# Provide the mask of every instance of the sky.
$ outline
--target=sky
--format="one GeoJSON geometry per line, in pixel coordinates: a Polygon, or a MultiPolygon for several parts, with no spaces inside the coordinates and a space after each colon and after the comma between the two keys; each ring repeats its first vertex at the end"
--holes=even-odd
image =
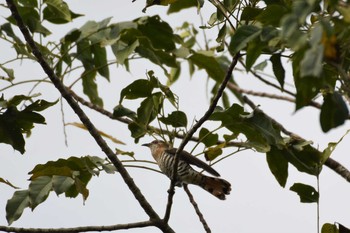
{"type": "MultiPolygon", "coordinates": [[[[289,191],[289,187],[298,182],[316,186],[316,178],[300,173],[290,166],[286,188],[281,188],[269,170],[265,155],[248,150],[232,156],[214,167],[232,186],[232,190],[226,201],[220,201],[198,187],[189,186],[201,210],[213,232],[266,233],[302,233],[317,232],[317,204],[304,204],[299,202],[299,197],[293,192],[289,191]]],[[[11,225],[18,227],[70,227],[92,225],[108,225],[148,220],[146,215],[135,200],[117,172],[113,175],[102,174],[98,177],[93,177],[88,186],[90,194],[85,204],[80,196],[74,199],[67,199],[62,195],[58,197],[52,192],[47,200],[33,211],[26,209],[21,218],[11,225]]],[[[37,164],[64,157],[91,155],[106,157],[86,131],[70,126],[66,126],[68,147],[65,144],[61,116],[61,105],[57,104],[43,113],[47,122],[46,126],[37,125],[32,134],[26,141],[26,152],[23,156],[4,143],[0,145],[0,177],[7,179],[14,184],[25,189],[28,185],[29,171],[37,164]]],[[[251,98],[264,111],[295,133],[313,142],[315,147],[323,150],[329,142],[338,141],[350,127],[350,123],[324,134],[319,125],[319,112],[309,106],[295,113],[293,104],[261,98],[251,98]]],[[[142,11],[146,1],[138,0],[133,3],[129,1],[86,0],[82,2],[70,0],[68,4],[73,11],[86,15],[67,25],[47,25],[54,32],[50,39],[59,39],[72,28],[81,26],[88,20],[101,20],[111,16],[113,22],[128,21],[145,15],[142,11]]],[[[325,166],[320,176],[320,224],[339,222],[350,228],[350,203],[348,199],[350,192],[350,184],[325,166]]],[[[180,79],[171,88],[180,98],[180,109],[186,113],[190,122],[200,118],[208,108],[210,85],[204,72],[200,72],[191,78],[185,68],[180,79]]],[[[166,80],[161,71],[149,63],[139,61],[132,64],[130,74],[121,66],[111,68],[111,79],[109,83],[102,78],[98,80],[101,85],[100,93],[105,102],[105,108],[110,111],[118,104],[120,90],[135,79],[144,78],[148,70],[154,70],[165,84],[166,80]]],[[[150,151],[140,144],[152,141],[151,137],[142,138],[139,144],[135,144],[126,125],[109,119],[89,109],[83,108],[97,128],[125,142],[125,147],[108,142],[112,149],[116,147],[126,151],[134,151],[136,159],[151,159],[150,151]]],[[[162,216],[165,210],[169,181],[167,177],[147,170],[130,168],[128,170],[143,193],[158,213],[162,216]]],[[[203,232],[203,229],[184,191],[177,187],[170,224],[176,232],[203,232]]],[[[198,29],[201,24],[200,17],[195,9],[187,10],[178,15],[165,15],[166,8],[157,6],[147,9],[147,15],[160,15],[174,27],[180,26],[184,19],[193,22],[198,29]]],[[[28,79],[45,77],[38,64],[24,62],[12,64],[18,81],[28,79]]],[[[350,160],[348,146],[350,140],[348,135],[331,156],[350,169],[350,160]]],[[[6,203],[15,190],[0,183],[0,225],[7,225],[5,214],[6,203]]],[[[237,73],[236,79],[243,88],[270,91],[245,73],[237,73]]],[[[56,100],[60,95],[50,84],[42,84],[35,91],[50,101],[56,100]]],[[[9,97],[19,92],[27,93],[32,87],[29,83],[4,91],[4,96],[9,97]]],[[[77,118],[64,101],[63,105],[66,122],[78,122],[77,118]]],[[[213,8],[207,1],[202,11],[204,20],[208,20],[213,8]]],[[[4,54],[11,56],[11,49],[0,43],[2,52],[1,63],[5,58],[4,54]]],[[[155,228],[133,229],[127,232],[160,232],[155,228]]],[[[215,39],[215,31],[207,31],[208,35],[215,39]]],[[[195,144],[189,143],[185,150],[190,150],[195,144]]],[[[1,15],[8,14],[5,9],[1,8],[1,15]]],[[[68,80],[75,80],[74,73],[68,80]]],[[[77,85],[75,90],[80,91],[81,87],[77,85]]],[[[175,146],[180,144],[178,139],[175,146]]]]}

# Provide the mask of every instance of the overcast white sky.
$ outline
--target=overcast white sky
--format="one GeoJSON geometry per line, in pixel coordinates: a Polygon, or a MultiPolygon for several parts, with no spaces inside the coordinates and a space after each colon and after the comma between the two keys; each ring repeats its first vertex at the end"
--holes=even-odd
{"type": "MultiPolygon", "coordinates": [[[[225,202],[219,200],[197,187],[189,186],[213,232],[266,233],[302,233],[317,232],[316,204],[300,204],[298,195],[288,190],[293,183],[300,182],[316,186],[316,178],[300,173],[290,166],[288,181],[285,190],[280,187],[266,164],[265,155],[251,151],[247,151],[231,157],[222,163],[215,165],[215,169],[232,184],[232,192],[225,202]]],[[[93,177],[89,185],[90,195],[84,206],[81,197],[74,199],[67,199],[63,196],[57,197],[53,192],[47,200],[32,212],[27,209],[22,216],[13,226],[24,227],[69,227],[91,225],[106,225],[146,220],[147,218],[118,174],[112,175],[101,174],[100,177],[93,177]]],[[[105,156],[86,131],[67,126],[69,148],[65,147],[60,112],[60,105],[58,104],[43,113],[47,121],[47,126],[36,126],[31,137],[26,140],[26,155],[21,155],[9,146],[0,144],[0,176],[23,188],[28,186],[28,172],[37,164],[64,157],[90,155],[105,156]]],[[[350,128],[348,124],[324,135],[320,129],[317,110],[306,108],[294,113],[294,105],[260,98],[251,98],[268,114],[283,124],[289,129],[307,139],[313,140],[315,146],[323,150],[329,141],[337,141],[350,128]]],[[[68,25],[54,27],[53,37],[59,39],[73,27],[79,27],[88,20],[100,20],[112,16],[112,22],[126,21],[145,15],[142,11],[145,0],[129,1],[117,1],[97,0],[74,1],[67,1],[73,12],[86,14],[68,25]]],[[[320,224],[338,222],[350,227],[350,184],[325,166],[320,177],[321,198],[320,203],[320,224]]],[[[191,79],[185,68],[179,81],[171,89],[180,96],[180,109],[187,113],[190,121],[200,118],[207,108],[209,101],[208,94],[203,91],[207,89],[206,74],[200,73],[191,79]]],[[[119,100],[119,91],[134,80],[145,77],[145,71],[153,69],[159,72],[155,74],[165,82],[161,72],[148,63],[137,62],[131,65],[132,73],[127,73],[123,67],[111,67],[111,82],[107,83],[103,78],[99,79],[102,86],[100,92],[105,102],[106,109],[111,111],[119,100]]],[[[150,202],[162,217],[165,210],[169,180],[165,177],[153,172],[137,169],[129,169],[136,183],[150,202]]],[[[202,232],[203,229],[183,189],[176,189],[173,212],[169,224],[178,232],[202,232]]],[[[136,159],[150,159],[149,150],[133,142],[126,125],[106,118],[86,108],[87,113],[98,128],[126,142],[127,146],[119,146],[124,150],[135,151],[136,159]]],[[[180,26],[184,19],[191,21],[199,28],[200,18],[195,9],[187,10],[178,15],[166,16],[164,7],[155,7],[147,9],[147,15],[159,14],[173,26],[180,26]]],[[[24,62],[21,66],[14,64],[15,72],[19,80],[45,77],[38,64],[24,62]]],[[[332,154],[334,158],[350,169],[349,144],[350,140],[348,135],[332,154]]],[[[14,190],[7,186],[0,184],[0,225],[6,225],[5,210],[6,201],[12,196],[14,190]]],[[[42,93],[44,98],[52,101],[58,98],[58,93],[51,85],[43,84],[35,91],[42,93]]],[[[262,89],[254,79],[239,72],[237,78],[242,87],[262,89]]],[[[26,85],[3,92],[7,98],[21,91],[26,93],[32,86],[26,85]]],[[[78,121],[64,102],[67,123],[78,121]]],[[[7,53],[11,54],[7,44],[1,43],[0,61],[4,60],[7,53]]],[[[207,1],[203,11],[205,22],[213,9],[207,1]]],[[[129,232],[157,232],[156,228],[131,229],[129,232]]],[[[141,138],[141,143],[150,142],[151,138],[141,138]]],[[[190,150],[193,143],[185,147],[190,150]]],[[[1,15],[7,11],[0,9],[1,15]]],[[[110,143],[112,149],[117,145],[110,143]]]]}

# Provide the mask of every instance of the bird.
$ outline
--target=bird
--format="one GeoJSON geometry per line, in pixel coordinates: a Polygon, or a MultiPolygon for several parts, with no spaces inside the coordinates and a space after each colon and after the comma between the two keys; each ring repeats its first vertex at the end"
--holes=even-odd
{"type": "MultiPolygon", "coordinates": [[[[226,195],[230,194],[231,188],[231,184],[227,181],[223,179],[219,178],[220,174],[210,166],[204,162],[189,153],[185,151],[178,154],[179,158],[177,172],[176,181],[176,185],[181,187],[183,183],[188,184],[193,184],[199,186],[221,200],[226,200],[226,195]],[[207,172],[216,177],[207,176],[193,169],[190,165],[191,164],[203,169],[207,172]]],[[[173,179],[173,175],[175,158],[176,148],[171,148],[169,144],[163,141],[159,140],[155,140],[153,141],[142,145],[150,148],[152,156],[156,161],[161,171],[167,176],[171,179],[173,179]]]]}

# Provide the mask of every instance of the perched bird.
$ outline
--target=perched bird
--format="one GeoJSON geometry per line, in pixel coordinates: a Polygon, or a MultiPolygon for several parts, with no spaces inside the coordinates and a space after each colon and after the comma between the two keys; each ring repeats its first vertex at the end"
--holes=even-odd
{"type": "MultiPolygon", "coordinates": [[[[189,164],[195,165],[203,169],[209,173],[215,176],[220,176],[218,172],[204,162],[193,156],[189,153],[183,150],[179,155],[179,164],[178,162],[176,185],[181,187],[182,183],[198,185],[213,195],[222,200],[225,200],[225,195],[229,195],[231,188],[231,184],[223,179],[212,177],[207,176],[193,169],[189,164]]],[[[162,172],[166,175],[171,179],[173,178],[174,164],[175,158],[176,148],[170,148],[169,144],[163,141],[157,140],[152,142],[141,145],[146,146],[150,148],[152,156],[156,161],[162,172]]]]}

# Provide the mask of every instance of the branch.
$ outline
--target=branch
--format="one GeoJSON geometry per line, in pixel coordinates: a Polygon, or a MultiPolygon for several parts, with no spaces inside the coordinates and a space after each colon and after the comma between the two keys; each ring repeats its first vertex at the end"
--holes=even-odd
{"type": "MultiPolygon", "coordinates": [[[[335,160],[329,157],[324,164],[325,165],[345,179],[346,181],[350,182],[350,171],[345,167],[335,160]]],[[[256,107],[256,106],[248,97],[244,96],[243,99],[251,108],[262,113],[268,118],[281,129],[281,131],[288,135],[297,140],[307,141],[307,140],[291,132],[286,129],[278,122],[266,114],[261,110],[256,107]]]]}
{"type": "Polygon", "coordinates": [[[221,84],[214,98],[207,111],[188,132],[185,136],[177,150],[175,154],[174,169],[173,175],[170,186],[169,190],[168,201],[164,218],[164,222],[168,222],[170,215],[172,204],[172,200],[175,193],[175,187],[177,171],[179,159],[178,154],[180,154],[183,150],[185,146],[193,136],[194,134],[199,128],[211,115],[214,111],[217,104],[222,95],[225,88],[232,75],[233,70],[235,67],[239,59],[240,55],[238,52],[233,58],[231,63],[221,84]]]}
{"type": "Polygon", "coordinates": [[[202,224],[204,228],[207,233],[211,233],[211,230],[208,225],[203,215],[200,211],[198,205],[195,201],[193,197],[193,196],[188,188],[187,184],[184,184],[183,187],[189,198],[190,202],[193,206],[195,210],[197,215],[198,215],[199,219],[202,224]]]}
{"type": "Polygon", "coordinates": [[[125,224],[119,224],[107,226],[87,226],[71,228],[20,228],[16,227],[0,226],[0,231],[6,232],[27,233],[68,233],[89,232],[96,231],[100,232],[105,231],[126,230],[126,229],[139,228],[154,226],[155,226],[153,222],[151,221],[144,221],[142,222],[131,223],[125,224]]]}
{"type": "Polygon", "coordinates": [[[295,99],[294,98],[278,95],[262,92],[258,92],[250,90],[243,89],[238,86],[232,82],[229,82],[227,85],[227,86],[229,89],[237,92],[246,94],[255,96],[271,98],[272,99],[284,100],[290,102],[295,103],[295,99]]]}
{"type": "Polygon", "coordinates": [[[26,26],[25,26],[16,6],[12,0],[6,0],[8,6],[11,11],[12,15],[16,22],[25,39],[32,51],[38,62],[41,66],[52,82],[61,94],[66,100],[70,106],[85,126],[91,135],[110,160],[114,165],[133,194],[141,206],[150,218],[150,220],[154,222],[156,226],[165,232],[174,232],[167,223],[164,223],[153,209],[139,189],[136,185],[131,177],[121,162],[114,153],[108,146],[90,120],[74,99],[70,93],[70,91],[66,88],[46,61],[41,52],[36,45],[29,31],[26,26]]]}

